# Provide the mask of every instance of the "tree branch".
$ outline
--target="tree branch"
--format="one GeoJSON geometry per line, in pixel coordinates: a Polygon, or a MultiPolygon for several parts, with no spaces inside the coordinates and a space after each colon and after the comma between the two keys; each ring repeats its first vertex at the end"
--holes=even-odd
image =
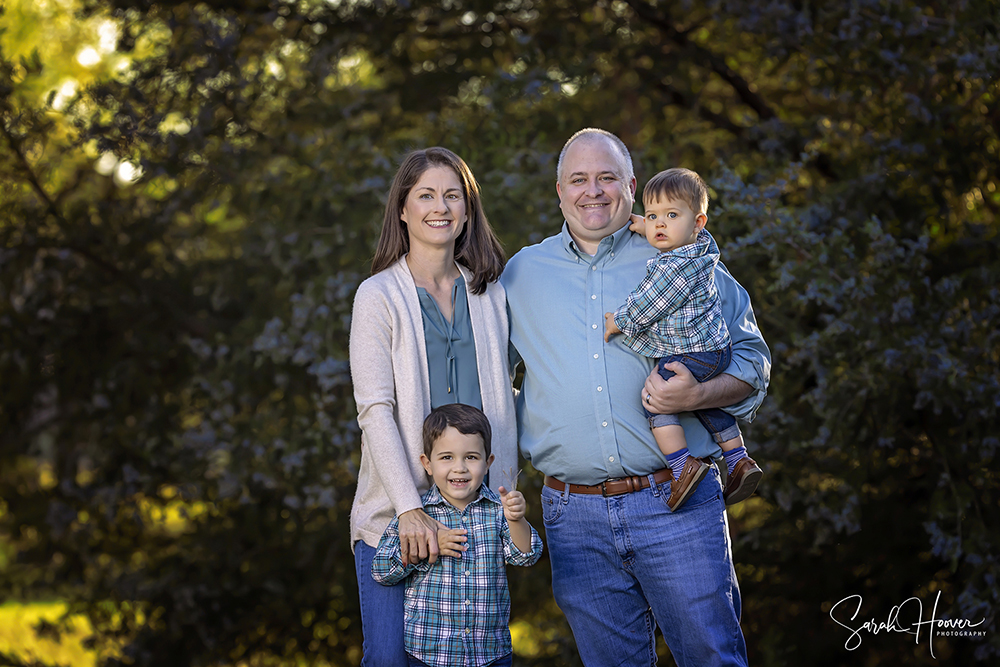
{"type": "Polygon", "coordinates": [[[729,84],[744,103],[755,111],[762,120],[774,119],[778,114],[761,97],[752,91],[748,82],[741,76],[726,64],[725,60],[715,53],[691,41],[688,37],[688,32],[681,32],[642,0],[626,0],[638,16],[656,27],[671,41],[694,56],[692,62],[702,62],[729,84]]]}

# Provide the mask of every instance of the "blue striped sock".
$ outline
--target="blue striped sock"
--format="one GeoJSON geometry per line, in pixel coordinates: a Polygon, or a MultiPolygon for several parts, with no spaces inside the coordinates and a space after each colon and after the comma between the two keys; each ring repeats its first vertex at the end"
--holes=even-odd
{"type": "Polygon", "coordinates": [[[735,466],[739,461],[747,456],[747,451],[744,445],[727,452],[723,452],[724,457],[728,468],[728,474],[731,475],[735,466]]]}
{"type": "Polygon", "coordinates": [[[685,447],[667,457],[667,463],[673,470],[674,479],[678,479],[681,474],[689,456],[688,448],[685,447]]]}

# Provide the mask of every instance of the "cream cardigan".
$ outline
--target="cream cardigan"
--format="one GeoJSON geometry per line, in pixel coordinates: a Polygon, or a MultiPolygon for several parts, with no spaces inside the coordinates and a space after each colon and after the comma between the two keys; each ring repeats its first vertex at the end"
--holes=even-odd
{"type": "MultiPolygon", "coordinates": [[[[361,539],[374,548],[394,515],[422,507],[420,497],[431,485],[419,459],[422,450],[422,424],[431,407],[423,322],[416,287],[404,257],[392,266],[365,280],[359,287],[354,300],[350,339],[350,365],[362,444],[358,485],[351,513],[351,545],[361,539]]],[[[508,323],[505,293],[499,282],[493,282],[481,296],[467,290],[469,310],[474,339],[483,409],[491,424],[493,461],[489,485],[495,490],[502,484],[508,484],[508,472],[517,467],[517,438],[513,394],[508,359],[508,323]]],[[[468,286],[471,282],[471,273],[458,264],[468,286]]]]}

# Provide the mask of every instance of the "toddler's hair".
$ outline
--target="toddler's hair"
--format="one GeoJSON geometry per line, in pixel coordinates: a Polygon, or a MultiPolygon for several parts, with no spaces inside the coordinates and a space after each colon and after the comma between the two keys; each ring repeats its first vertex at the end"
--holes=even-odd
{"type": "Polygon", "coordinates": [[[644,204],[666,199],[683,201],[689,205],[695,214],[707,212],[709,198],[708,189],[703,179],[694,171],[684,168],[671,168],[657,174],[646,183],[643,193],[643,200],[644,204]]]}
{"type": "Polygon", "coordinates": [[[491,455],[491,427],[488,419],[482,411],[472,406],[458,403],[439,406],[428,415],[423,424],[423,439],[424,453],[429,459],[432,454],[434,443],[449,425],[461,433],[467,435],[480,435],[483,441],[486,459],[491,455]]]}

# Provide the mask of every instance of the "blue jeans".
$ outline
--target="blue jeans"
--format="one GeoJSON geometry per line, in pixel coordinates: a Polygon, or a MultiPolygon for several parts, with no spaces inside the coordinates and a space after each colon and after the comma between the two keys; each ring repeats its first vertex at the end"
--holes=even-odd
{"type": "Polygon", "coordinates": [[[405,581],[392,586],[382,586],[371,577],[371,566],[376,550],[362,541],[358,541],[355,546],[355,560],[360,600],[363,636],[363,648],[362,667],[408,667],[408,658],[404,646],[404,603],[405,581]]]}
{"type": "MultiPolygon", "coordinates": [[[[483,666],[486,667],[511,667],[512,661],[512,654],[509,654],[483,666]]],[[[425,663],[416,658],[411,655],[407,654],[408,662],[408,667],[428,667],[425,663]]]]}
{"type": "Polygon", "coordinates": [[[583,664],[593,667],[656,665],[654,628],[658,625],[679,667],[739,666],[747,664],[745,641],[740,628],[741,599],[735,573],[718,469],[715,465],[683,506],[672,514],[666,503],[670,493],[669,482],[636,492],[610,497],[560,492],[543,486],[541,500],[551,564],[554,597],[570,623],[583,664]]]}
{"type": "MultiPolygon", "coordinates": [[[[664,367],[668,363],[681,361],[699,383],[704,382],[719,375],[731,364],[731,344],[724,349],[710,352],[697,352],[666,356],[659,359],[657,363],[658,372],[665,381],[676,374],[664,367]]],[[[694,413],[712,436],[716,443],[722,443],[737,437],[741,434],[735,418],[718,407],[694,411],[694,413]]],[[[651,428],[681,424],[675,414],[655,414],[645,410],[651,428]]]]}

